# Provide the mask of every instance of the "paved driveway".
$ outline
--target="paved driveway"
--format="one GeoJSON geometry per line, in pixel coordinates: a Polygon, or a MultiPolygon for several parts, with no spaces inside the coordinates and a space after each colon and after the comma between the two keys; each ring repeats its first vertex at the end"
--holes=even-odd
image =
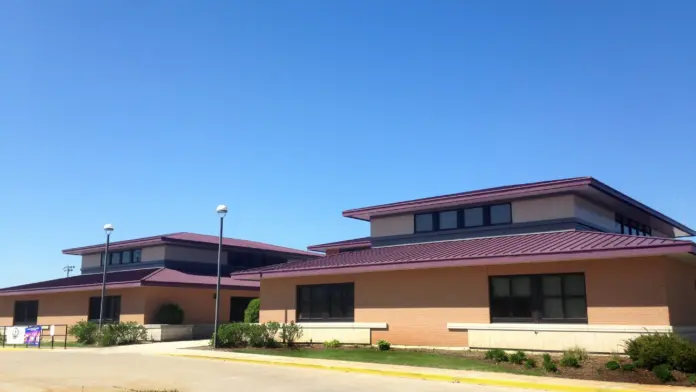
{"type": "Polygon", "coordinates": [[[512,392],[512,389],[396,378],[392,377],[342,373],[334,371],[280,367],[269,365],[248,364],[134,353],[119,353],[104,351],[74,350],[62,351],[38,351],[19,350],[15,351],[0,351],[0,391],[15,392],[116,392],[143,389],[176,389],[181,392],[237,391],[268,392],[276,391],[289,392],[301,391],[306,392],[357,392],[361,391],[400,392],[420,391],[425,392],[473,391],[490,392],[512,392]]]}

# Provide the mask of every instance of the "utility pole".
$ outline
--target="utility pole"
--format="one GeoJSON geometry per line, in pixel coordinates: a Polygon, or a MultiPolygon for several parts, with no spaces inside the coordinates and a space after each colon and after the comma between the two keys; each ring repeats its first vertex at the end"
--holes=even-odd
{"type": "Polygon", "coordinates": [[[72,272],[74,270],[75,266],[71,265],[65,265],[67,266],[63,267],[63,271],[66,272],[68,278],[69,276],[70,278],[70,272],[72,272]]]}

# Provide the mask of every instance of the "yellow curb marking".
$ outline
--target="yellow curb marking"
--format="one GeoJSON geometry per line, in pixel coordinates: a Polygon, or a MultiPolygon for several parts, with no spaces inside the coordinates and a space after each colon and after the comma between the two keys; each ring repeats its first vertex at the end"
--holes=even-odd
{"type": "Polygon", "coordinates": [[[293,367],[340,371],[344,372],[410,378],[434,381],[442,381],[454,383],[464,383],[481,385],[511,387],[550,391],[573,392],[638,392],[638,389],[629,389],[610,387],[601,387],[577,386],[557,384],[547,384],[517,380],[491,379],[467,377],[458,377],[424,373],[406,372],[387,370],[379,370],[347,367],[341,366],[310,364],[253,359],[205,356],[201,355],[178,354],[165,354],[163,355],[199,359],[205,359],[249,363],[264,364],[293,367]]]}

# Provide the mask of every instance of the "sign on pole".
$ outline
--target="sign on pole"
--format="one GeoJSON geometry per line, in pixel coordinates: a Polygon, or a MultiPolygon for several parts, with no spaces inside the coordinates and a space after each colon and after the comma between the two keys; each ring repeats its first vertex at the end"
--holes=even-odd
{"type": "Polygon", "coordinates": [[[14,327],[9,327],[5,329],[5,343],[11,345],[20,344],[24,344],[25,334],[25,327],[20,327],[12,326],[14,327]]]}
{"type": "Polygon", "coordinates": [[[51,325],[49,329],[50,335],[51,337],[55,336],[55,325],[51,325]]]}
{"type": "Polygon", "coordinates": [[[33,345],[38,346],[40,342],[41,330],[42,326],[32,326],[25,329],[25,339],[24,344],[29,345],[33,345]]]}

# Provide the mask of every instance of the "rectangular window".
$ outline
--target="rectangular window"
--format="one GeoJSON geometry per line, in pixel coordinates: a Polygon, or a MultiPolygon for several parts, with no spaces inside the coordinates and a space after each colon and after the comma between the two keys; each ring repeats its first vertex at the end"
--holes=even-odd
{"type": "Polygon", "coordinates": [[[296,317],[298,321],[354,321],[354,283],[342,283],[338,284],[308,285],[297,286],[297,313],[296,317]]]}
{"type": "Polygon", "coordinates": [[[464,227],[469,227],[484,226],[484,211],[483,207],[478,207],[474,208],[469,208],[464,210],[464,227]]]}
{"type": "Polygon", "coordinates": [[[30,300],[28,301],[15,301],[14,308],[13,325],[27,325],[31,326],[37,324],[38,312],[38,300],[30,300]]]}
{"type": "Polygon", "coordinates": [[[415,215],[415,232],[428,232],[434,230],[434,216],[431,212],[426,214],[419,214],[415,215]]]}
{"type": "Polygon", "coordinates": [[[490,306],[491,322],[519,322],[542,323],[587,323],[587,309],[584,274],[573,274],[503,276],[493,276],[489,278],[490,294],[490,306]]]}
{"type": "MultiPolygon", "coordinates": [[[[113,323],[118,323],[120,320],[121,296],[104,296],[104,314],[103,318],[104,322],[113,323]]],[[[100,317],[100,313],[101,297],[90,297],[89,301],[88,316],[88,320],[91,321],[98,322],[100,317]]]]}
{"type": "Polygon", "coordinates": [[[123,251],[121,257],[121,263],[124,264],[130,264],[132,261],[132,251],[128,250],[129,251],[123,251]]]}
{"type": "Polygon", "coordinates": [[[439,212],[439,229],[441,230],[456,229],[458,226],[458,211],[447,211],[439,212]]]}
{"type": "Polygon", "coordinates": [[[121,252],[113,252],[115,253],[110,253],[110,265],[117,265],[121,264],[121,252]]]}
{"type": "Polygon", "coordinates": [[[627,218],[619,214],[615,214],[615,231],[619,233],[624,234],[642,236],[652,236],[652,230],[650,226],[641,224],[637,222],[627,218]]]}
{"type": "Polygon", "coordinates": [[[141,251],[140,249],[136,249],[132,251],[132,261],[133,263],[137,263],[141,262],[141,251]]]}
{"type": "Polygon", "coordinates": [[[508,224],[512,222],[511,215],[511,204],[501,204],[499,205],[494,205],[490,206],[490,222],[492,225],[503,224],[508,224]]]}

